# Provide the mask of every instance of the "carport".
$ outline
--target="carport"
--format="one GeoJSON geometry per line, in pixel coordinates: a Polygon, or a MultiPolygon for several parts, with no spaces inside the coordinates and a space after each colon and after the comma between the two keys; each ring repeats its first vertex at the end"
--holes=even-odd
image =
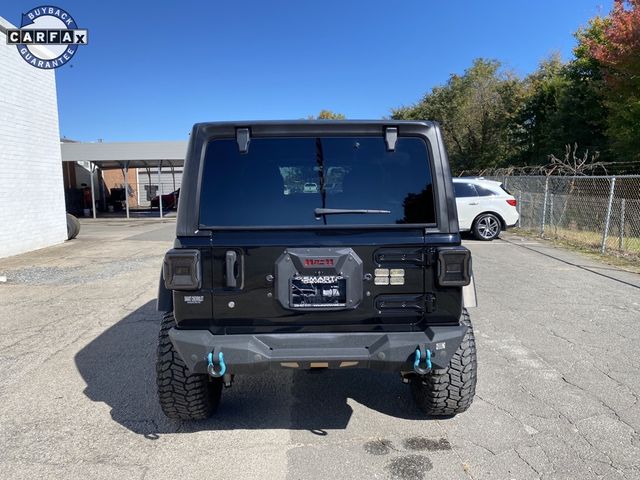
{"type": "MultiPolygon", "coordinates": [[[[170,167],[172,172],[177,167],[183,167],[187,144],[183,141],[176,141],[172,142],[140,142],[96,143],[66,142],[61,144],[62,162],[85,162],[89,164],[92,211],[93,218],[97,218],[95,205],[96,201],[94,179],[94,173],[98,167],[102,170],[119,169],[124,173],[126,218],[130,219],[129,192],[129,180],[128,176],[130,168],[148,169],[157,168],[158,176],[161,177],[162,167],[170,167]]],[[[158,182],[159,218],[163,219],[162,190],[162,182],[158,182]]]]}

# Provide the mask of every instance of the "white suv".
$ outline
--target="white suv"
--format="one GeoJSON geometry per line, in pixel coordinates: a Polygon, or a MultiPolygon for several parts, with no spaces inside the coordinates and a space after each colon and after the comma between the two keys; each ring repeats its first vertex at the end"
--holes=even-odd
{"type": "Polygon", "coordinates": [[[519,216],[516,199],[506,191],[500,182],[478,178],[470,178],[461,177],[452,179],[455,191],[460,231],[471,231],[478,240],[491,240],[497,237],[501,231],[513,226],[517,223],[519,216]]]}

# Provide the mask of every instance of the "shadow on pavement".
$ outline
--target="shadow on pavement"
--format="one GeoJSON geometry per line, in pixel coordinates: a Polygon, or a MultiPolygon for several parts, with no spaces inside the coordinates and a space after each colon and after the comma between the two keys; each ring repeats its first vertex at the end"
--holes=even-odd
{"type": "Polygon", "coordinates": [[[263,374],[238,377],[231,388],[224,390],[221,405],[214,418],[199,422],[180,422],[167,419],[162,413],[157,403],[155,379],[156,342],[161,316],[155,309],[155,301],[150,301],[105,331],[75,355],[75,361],[78,369],[87,385],[84,392],[91,400],[109,405],[112,418],[127,429],[151,439],[158,438],[158,434],[207,430],[258,429],[283,429],[308,430],[320,435],[326,435],[328,430],[346,428],[352,414],[348,399],[384,414],[400,418],[421,420],[425,418],[414,406],[407,386],[401,383],[398,375],[362,370],[318,372],[274,370],[263,374]]]}

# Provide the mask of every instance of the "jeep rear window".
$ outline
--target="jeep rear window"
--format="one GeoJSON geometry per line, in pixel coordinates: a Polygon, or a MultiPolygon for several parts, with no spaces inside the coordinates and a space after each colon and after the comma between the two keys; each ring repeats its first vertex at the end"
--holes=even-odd
{"type": "Polygon", "coordinates": [[[394,151],[388,151],[383,137],[341,137],[297,138],[251,138],[248,154],[240,154],[236,139],[217,139],[209,142],[206,148],[200,200],[200,225],[204,227],[231,227],[304,226],[418,224],[435,224],[434,194],[427,147],[423,139],[415,137],[398,137],[394,151]],[[391,213],[347,213],[316,216],[314,212],[318,208],[334,209],[383,210],[391,213]]]}

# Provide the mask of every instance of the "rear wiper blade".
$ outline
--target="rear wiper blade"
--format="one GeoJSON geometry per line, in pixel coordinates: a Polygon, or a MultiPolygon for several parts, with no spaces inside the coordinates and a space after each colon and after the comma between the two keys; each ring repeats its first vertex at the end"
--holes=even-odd
{"type": "Polygon", "coordinates": [[[388,210],[355,209],[344,209],[322,208],[315,208],[314,212],[316,216],[328,215],[339,214],[389,214],[392,212],[388,210]]]}

